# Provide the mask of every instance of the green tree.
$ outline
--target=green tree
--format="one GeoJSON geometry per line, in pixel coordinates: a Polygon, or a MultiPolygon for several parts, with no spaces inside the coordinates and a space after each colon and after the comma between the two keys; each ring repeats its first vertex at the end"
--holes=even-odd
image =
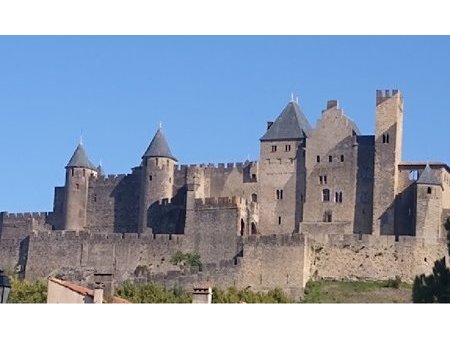
{"type": "Polygon", "coordinates": [[[32,281],[19,280],[15,277],[10,277],[11,285],[11,290],[8,299],[8,303],[46,303],[47,299],[47,282],[42,280],[32,281]]]}
{"type": "Polygon", "coordinates": [[[200,269],[202,268],[202,264],[200,255],[197,253],[184,253],[181,251],[177,251],[171,258],[170,262],[175,265],[181,264],[193,267],[197,267],[200,269]]]}
{"type": "Polygon", "coordinates": [[[154,283],[138,285],[126,280],[117,290],[116,294],[121,297],[126,299],[134,303],[191,303],[191,295],[187,293],[181,288],[176,288],[168,290],[154,283]]]}
{"type": "MultiPolygon", "coordinates": [[[[445,258],[435,261],[432,274],[427,276],[424,274],[415,277],[413,288],[413,303],[450,303],[450,271],[446,264],[445,258]]],[[[444,226],[447,231],[447,246],[450,254],[450,219],[447,220],[444,226]]]]}

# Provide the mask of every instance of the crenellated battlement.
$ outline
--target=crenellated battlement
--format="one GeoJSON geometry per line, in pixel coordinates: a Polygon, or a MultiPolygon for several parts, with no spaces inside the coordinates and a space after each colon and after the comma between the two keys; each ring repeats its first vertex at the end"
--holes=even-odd
{"type": "Polygon", "coordinates": [[[255,247],[263,245],[276,246],[295,246],[304,245],[306,242],[306,237],[302,234],[281,234],[275,235],[265,235],[264,236],[252,235],[244,239],[244,252],[245,250],[245,246],[251,246],[255,247]]]}
{"type": "Polygon", "coordinates": [[[180,244],[184,236],[185,235],[165,234],[149,234],[127,233],[111,233],[101,232],[79,231],[71,231],[60,230],[56,231],[33,231],[31,235],[32,239],[40,241],[63,240],[79,240],[108,242],[117,242],[138,241],[160,243],[166,243],[168,244],[173,243],[180,244]]]}
{"type": "Polygon", "coordinates": [[[232,197],[210,197],[202,199],[195,199],[195,209],[206,209],[227,208],[236,208],[247,205],[247,200],[239,197],[234,196],[232,197]]]}
{"type": "Polygon", "coordinates": [[[398,94],[400,92],[396,89],[391,90],[376,90],[376,105],[378,105],[392,97],[398,94]]]}
{"type": "Polygon", "coordinates": [[[130,177],[134,174],[108,174],[110,175],[105,175],[99,176],[95,179],[94,177],[95,183],[111,184],[109,183],[114,184],[118,183],[124,179],[128,177],[130,177]]]}
{"type": "Polygon", "coordinates": [[[45,220],[50,214],[50,212],[34,212],[14,213],[2,212],[1,215],[3,218],[3,220],[18,221],[25,220],[29,220],[33,218],[36,219],[43,219],[45,220]]]}
{"type": "MultiPolygon", "coordinates": [[[[430,243],[425,241],[424,239],[418,238],[414,236],[402,236],[384,235],[380,236],[365,234],[360,235],[356,234],[328,234],[328,245],[337,246],[339,247],[364,245],[370,247],[378,247],[407,246],[425,246],[430,243]]],[[[436,239],[434,244],[440,244],[445,245],[445,240],[441,239],[436,239]]]]}
{"type": "Polygon", "coordinates": [[[231,172],[235,170],[242,172],[244,167],[249,165],[253,165],[257,163],[257,161],[245,161],[247,162],[214,163],[193,164],[185,165],[179,165],[175,166],[175,171],[178,172],[185,173],[188,168],[205,169],[203,170],[213,172],[224,173],[231,172]]]}

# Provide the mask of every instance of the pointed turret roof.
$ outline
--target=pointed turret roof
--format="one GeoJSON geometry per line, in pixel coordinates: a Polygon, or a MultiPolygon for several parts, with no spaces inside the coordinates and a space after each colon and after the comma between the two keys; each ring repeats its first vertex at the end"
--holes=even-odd
{"type": "Polygon", "coordinates": [[[418,184],[435,185],[441,185],[441,181],[439,173],[435,170],[431,169],[431,168],[427,162],[427,164],[425,168],[417,181],[418,184]]]}
{"type": "Polygon", "coordinates": [[[290,140],[303,138],[308,136],[311,129],[311,127],[307,119],[300,108],[297,102],[291,100],[268,130],[260,140],[263,141],[290,140]]]}
{"type": "Polygon", "coordinates": [[[83,144],[80,142],[71,158],[68,163],[66,167],[66,168],[79,167],[91,169],[96,169],[94,165],[92,164],[88,158],[84,148],[83,144]]]}
{"type": "Polygon", "coordinates": [[[177,160],[172,154],[169,147],[167,140],[162,131],[162,130],[161,126],[156,133],[146,151],[142,157],[142,158],[151,157],[164,157],[172,159],[176,162],[177,160]]]}

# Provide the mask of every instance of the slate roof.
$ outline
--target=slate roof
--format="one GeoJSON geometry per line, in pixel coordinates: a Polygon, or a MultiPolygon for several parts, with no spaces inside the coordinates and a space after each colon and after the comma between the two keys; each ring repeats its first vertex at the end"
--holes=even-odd
{"type": "Polygon", "coordinates": [[[296,102],[290,101],[275,121],[260,140],[265,141],[286,140],[303,138],[308,136],[311,129],[311,127],[307,119],[296,102]]]}
{"type": "Polygon", "coordinates": [[[82,144],[80,143],[77,147],[74,153],[68,163],[66,167],[67,168],[78,167],[92,169],[96,169],[94,165],[90,162],[88,158],[84,148],[82,144]]]}
{"type": "Polygon", "coordinates": [[[173,156],[171,152],[166,138],[163,133],[161,128],[159,128],[152,140],[149,146],[144,154],[142,158],[151,157],[164,157],[172,159],[177,162],[177,159],[173,156]]]}
{"type": "Polygon", "coordinates": [[[441,181],[440,176],[438,171],[431,169],[431,168],[427,162],[427,164],[425,168],[417,181],[418,184],[437,185],[441,185],[441,181]]]}

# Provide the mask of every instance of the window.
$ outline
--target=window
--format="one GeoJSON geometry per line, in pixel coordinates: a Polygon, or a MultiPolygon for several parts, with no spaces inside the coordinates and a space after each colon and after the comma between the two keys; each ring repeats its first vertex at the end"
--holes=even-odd
{"type": "Polygon", "coordinates": [[[330,163],[332,162],[332,157],[331,154],[328,158],[330,163]]]}
{"type": "Polygon", "coordinates": [[[322,198],[323,202],[329,202],[330,200],[330,190],[328,189],[323,189],[322,194],[322,198]]]}
{"type": "Polygon", "coordinates": [[[325,175],[323,176],[319,176],[319,184],[327,184],[327,176],[325,175]]]}
{"type": "Polygon", "coordinates": [[[277,150],[277,146],[276,145],[272,145],[271,151],[274,152],[278,151],[277,150]]]}
{"type": "Polygon", "coordinates": [[[343,162],[344,162],[344,155],[341,155],[340,157],[340,161],[343,162]]]}
{"type": "Polygon", "coordinates": [[[389,143],[389,134],[387,134],[386,137],[386,143],[389,143]]]}
{"type": "Polygon", "coordinates": [[[382,137],[382,142],[385,143],[389,143],[389,134],[383,134],[382,137]]]}
{"type": "Polygon", "coordinates": [[[282,200],[283,198],[283,190],[276,190],[276,199],[278,200],[282,200]]]}
{"type": "Polygon", "coordinates": [[[323,222],[332,222],[332,212],[328,210],[329,211],[325,211],[323,215],[323,222]]]}
{"type": "Polygon", "coordinates": [[[281,225],[281,216],[279,216],[278,219],[278,224],[281,225]]]}
{"type": "Polygon", "coordinates": [[[317,155],[316,162],[319,163],[320,163],[320,157],[321,156],[317,155]]]}
{"type": "Polygon", "coordinates": [[[252,202],[257,202],[257,194],[255,193],[254,192],[251,196],[252,202]]]}
{"type": "Polygon", "coordinates": [[[79,190],[80,188],[80,186],[77,182],[76,184],[76,190],[79,190]]]}
{"type": "Polygon", "coordinates": [[[167,165],[168,167],[170,163],[168,159],[167,161],[167,165]]]}
{"type": "Polygon", "coordinates": [[[243,236],[245,231],[245,224],[243,220],[244,219],[241,219],[240,234],[240,236],[243,236]]]}
{"type": "Polygon", "coordinates": [[[152,175],[149,176],[149,181],[152,181],[152,175]]]}
{"type": "Polygon", "coordinates": [[[342,192],[336,192],[335,195],[335,202],[338,203],[342,203],[342,192]]]}
{"type": "Polygon", "coordinates": [[[85,177],[86,171],[87,170],[83,169],[83,177],[85,177]]]}
{"type": "Polygon", "coordinates": [[[169,183],[172,183],[172,179],[173,178],[169,177],[169,183]]]}
{"type": "Polygon", "coordinates": [[[251,176],[253,180],[256,180],[256,174],[252,174],[251,176]]]}
{"type": "Polygon", "coordinates": [[[427,188],[427,193],[430,194],[432,193],[432,188],[430,187],[427,188]]]}
{"type": "Polygon", "coordinates": [[[291,145],[285,145],[285,151],[288,152],[291,150],[291,145]]]}
{"type": "Polygon", "coordinates": [[[72,168],[71,171],[71,175],[73,178],[74,174],[74,168],[72,168]]]}
{"type": "Polygon", "coordinates": [[[94,202],[97,202],[97,196],[95,193],[93,197],[94,202]]]}

